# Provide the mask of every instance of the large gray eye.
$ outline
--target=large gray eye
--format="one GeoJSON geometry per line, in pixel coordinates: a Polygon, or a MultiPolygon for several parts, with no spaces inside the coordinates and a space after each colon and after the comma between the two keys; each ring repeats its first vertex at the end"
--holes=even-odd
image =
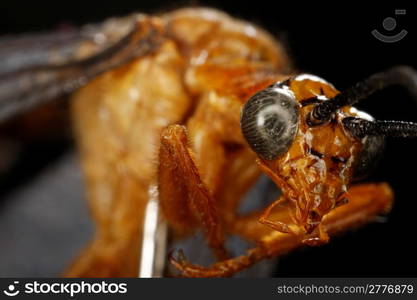
{"type": "Polygon", "coordinates": [[[251,148],[262,158],[266,160],[274,160],[280,155],[286,152],[291,145],[298,130],[298,125],[299,105],[291,91],[273,86],[261,91],[252,96],[243,108],[241,118],[241,128],[243,134],[251,148]]]}

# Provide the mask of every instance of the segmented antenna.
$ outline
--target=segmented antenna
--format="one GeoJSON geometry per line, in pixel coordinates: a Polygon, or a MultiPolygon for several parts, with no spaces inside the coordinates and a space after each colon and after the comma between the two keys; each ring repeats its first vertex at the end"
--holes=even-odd
{"type": "Polygon", "coordinates": [[[378,135],[395,137],[399,137],[410,138],[417,137],[417,123],[400,121],[369,121],[364,119],[352,117],[345,117],[342,121],[344,127],[351,133],[358,138],[362,138],[368,135],[378,135]]]}
{"type": "Polygon", "coordinates": [[[347,90],[340,93],[333,98],[316,105],[308,117],[308,123],[312,126],[318,125],[326,122],[330,120],[332,115],[336,110],[348,105],[352,105],[378,91],[392,85],[400,85],[405,87],[417,98],[417,73],[413,68],[406,66],[396,66],[384,72],[377,73],[362,81],[347,90]]]}

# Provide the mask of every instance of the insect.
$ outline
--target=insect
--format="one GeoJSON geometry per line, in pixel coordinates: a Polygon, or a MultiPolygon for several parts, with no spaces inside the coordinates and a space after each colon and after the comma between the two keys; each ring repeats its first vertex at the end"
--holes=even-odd
{"type": "Polygon", "coordinates": [[[377,159],[385,136],[414,137],[417,131],[417,125],[413,123],[375,120],[350,106],[392,83],[416,89],[416,73],[409,67],[398,67],[379,73],[341,93],[325,80],[309,74],[296,74],[282,46],[263,30],[215,10],[203,8],[178,9],[159,16],[134,15],[83,28],[79,31],[63,34],[61,45],[43,43],[39,51],[47,54],[33,61],[16,59],[2,69],[0,85],[0,117],[6,118],[47,100],[75,91],[71,97],[71,107],[75,133],[87,185],[87,194],[96,228],[95,238],[72,264],[65,274],[70,277],[101,276],[136,276],[145,207],[151,195],[157,195],[161,211],[176,236],[184,236],[198,228],[203,229],[209,246],[219,261],[208,267],[199,266],[187,261],[181,252],[171,253],[168,259],[184,276],[193,277],[231,276],[263,259],[280,255],[302,245],[316,245],[328,242],[329,236],[371,220],[377,215],[389,211],[394,195],[386,183],[350,185],[353,179],[365,176],[377,159]],[[283,192],[283,196],[261,211],[242,216],[235,212],[240,200],[262,172],[269,176],[283,192]],[[223,241],[228,234],[237,234],[256,245],[241,256],[230,258],[223,241]]]}

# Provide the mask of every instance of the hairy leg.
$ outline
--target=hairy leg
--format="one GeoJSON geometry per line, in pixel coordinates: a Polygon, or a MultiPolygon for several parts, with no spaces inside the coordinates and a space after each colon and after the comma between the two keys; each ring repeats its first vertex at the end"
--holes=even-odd
{"type": "Polygon", "coordinates": [[[161,146],[159,156],[159,170],[158,174],[159,194],[161,209],[164,215],[171,225],[178,228],[199,224],[204,230],[209,245],[219,259],[224,259],[227,255],[224,246],[224,234],[214,199],[202,180],[199,170],[196,165],[193,152],[188,145],[188,140],[186,130],[184,126],[176,125],[170,125],[162,132],[161,139],[161,146]]]}
{"type": "Polygon", "coordinates": [[[226,227],[235,219],[235,209],[243,195],[260,174],[259,168],[252,163],[256,156],[244,145],[239,126],[239,118],[241,103],[235,99],[221,97],[215,93],[208,93],[202,95],[192,116],[187,123],[187,133],[184,127],[176,125],[169,126],[161,135],[161,146],[159,160],[159,172],[158,176],[161,208],[171,226],[175,228],[175,232],[185,233],[189,230],[201,225],[206,232],[209,243],[216,253],[223,255],[219,245],[223,243],[223,229],[220,229],[220,219],[222,227],[226,227]],[[204,207],[196,207],[198,203],[204,207]]]}

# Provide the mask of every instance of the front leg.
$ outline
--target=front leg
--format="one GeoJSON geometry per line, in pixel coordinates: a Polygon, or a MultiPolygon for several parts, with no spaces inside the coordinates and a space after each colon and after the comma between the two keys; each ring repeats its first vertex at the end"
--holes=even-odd
{"type": "Polygon", "coordinates": [[[296,234],[296,232],[292,229],[291,229],[289,225],[281,221],[277,221],[277,220],[273,221],[268,218],[271,214],[272,209],[279,204],[286,201],[285,197],[281,196],[280,198],[276,200],[266,208],[259,218],[259,222],[277,231],[284,233],[296,234]]]}
{"type": "Polygon", "coordinates": [[[170,125],[161,133],[161,144],[159,156],[158,182],[159,186],[159,196],[161,209],[165,217],[172,226],[180,230],[187,228],[193,228],[199,225],[203,228],[209,245],[219,259],[225,259],[227,254],[224,244],[224,234],[217,209],[215,201],[202,179],[198,168],[195,162],[194,155],[188,144],[187,132],[184,126],[176,125],[170,125]]]}
{"type": "MultiPolygon", "coordinates": [[[[184,276],[191,277],[228,277],[251,266],[261,260],[280,256],[304,245],[305,234],[300,232],[295,235],[286,234],[281,232],[272,231],[260,235],[256,241],[257,246],[249,250],[243,255],[227,260],[216,263],[208,267],[205,267],[191,264],[184,259],[181,254],[177,257],[171,255],[170,260],[181,272],[184,276]]],[[[349,191],[348,197],[349,201],[348,204],[338,207],[325,216],[322,225],[324,229],[332,235],[335,235],[350,229],[355,228],[363,224],[371,221],[377,216],[383,213],[387,213],[391,209],[393,198],[393,193],[390,187],[384,183],[379,184],[364,184],[353,186],[349,191]]],[[[243,236],[250,236],[254,238],[253,231],[257,225],[247,221],[246,226],[240,226],[238,233],[243,236]]],[[[251,220],[256,223],[256,218],[251,220]]],[[[284,212],[280,210],[280,215],[284,212]]],[[[288,214],[285,218],[289,219],[288,214]]]]}
{"type": "MultiPolygon", "coordinates": [[[[271,220],[270,217],[273,208],[279,204],[286,201],[285,197],[281,195],[281,197],[268,206],[261,215],[258,219],[260,223],[265,225],[276,231],[283,233],[288,233],[293,235],[297,235],[299,233],[306,232],[303,228],[295,224],[291,227],[287,222],[289,221],[284,222],[281,220],[271,220]]],[[[320,223],[315,231],[304,238],[302,242],[308,245],[312,246],[316,246],[320,245],[325,244],[329,241],[329,236],[325,227],[320,223]]]]}
{"type": "Polygon", "coordinates": [[[323,223],[320,223],[315,231],[318,233],[315,233],[311,234],[304,238],[302,242],[310,246],[319,246],[328,243],[330,239],[326,229],[323,225],[323,223]]]}

